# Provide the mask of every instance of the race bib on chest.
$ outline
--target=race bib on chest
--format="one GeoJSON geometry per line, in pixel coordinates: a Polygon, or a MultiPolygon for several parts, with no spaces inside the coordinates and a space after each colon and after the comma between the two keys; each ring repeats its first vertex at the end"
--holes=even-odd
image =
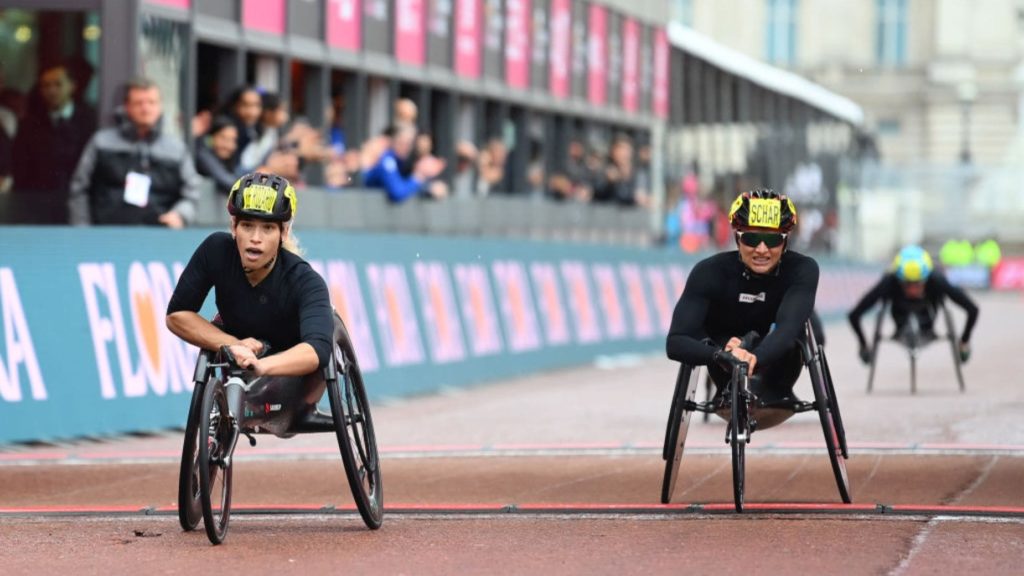
{"type": "Polygon", "coordinates": [[[753,227],[778,228],[781,223],[781,202],[776,199],[762,199],[754,198],[750,200],[748,225],[753,227]]]}
{"type": "Polygon", "coordinates": [[[148,199],[152,180],[150,176],[135,172],[128,172],[126,179],[123,199],[125,203],[140,207],[144,207],[148,205],[148,199]]]}

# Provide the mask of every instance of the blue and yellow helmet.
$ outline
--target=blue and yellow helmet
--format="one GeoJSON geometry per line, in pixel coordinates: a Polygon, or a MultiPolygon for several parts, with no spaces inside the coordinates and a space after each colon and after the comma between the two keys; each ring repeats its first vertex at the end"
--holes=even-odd
{"type": "Polygon", "coordinates": [[[892,268],[894,273],[901,282],[923,282],[927,280],[934,268],[933,262],[929,253],[921,247],[916,245],[910,245],[905,247],[898,253],[893,262],[892,268]]]}

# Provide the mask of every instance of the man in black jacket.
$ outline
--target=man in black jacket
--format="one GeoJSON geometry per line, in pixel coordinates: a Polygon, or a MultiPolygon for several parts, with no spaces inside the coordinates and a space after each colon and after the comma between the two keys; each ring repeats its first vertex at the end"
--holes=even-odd
{"type": "Polygon", "coordinates": [[[104,129],[96,133],[85,148],[72,179],[69,206],[71,223],[75,225],[102,224],[140,224],[182,228],[194,218],[199,191],[199,178],[188,150],[181,140],[161,132],[160,123],[162,111],[159,90],[155,84],[145,79],[138,79],[129,83],[125,91],[124,118],[117,127],[104,129]]]}
{"type": "Polygon", "coordinates": [[[68,219],[66,207],[70,180],[83,149],[96,129],[96,113],[87,103],[75,99],[76,85],[65,65],[56,65],[43,69],[39,77],[38,98],[33,101],[19,125],[12,151],[13,192],[22,196],[18,199],[27,207],[22,214],[33,222],[48,223],[66,223],[68,219]]]}

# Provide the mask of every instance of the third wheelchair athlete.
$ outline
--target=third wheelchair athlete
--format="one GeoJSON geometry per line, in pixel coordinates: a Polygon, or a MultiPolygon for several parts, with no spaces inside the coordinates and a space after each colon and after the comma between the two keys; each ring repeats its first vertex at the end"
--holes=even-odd
{"type": "Polygon", "coordinates": [[[251,370],[256,377],[247,395],[248,405],[261,407],[262,414],[231,414],[240,420],[243,416],[274,434],[285,435],[296,419],[330,421],[330,417],[317,412],[316,403],[326,389],[322,371],[331,358],[335,327],[329,293],[324,281],[298,253],[291,232],[297,201],[294,188],[283,178],[274,174],[250,173],[237,180],[228,197],[227,208],[231,218],[231,233],[216,232],[207,237],[196,250],[179,279],[168,306],[167,326],[178,337],[204,350],[217,351],[227,345],[240,367],[251,370]],[[222,324],[215,325],[198,314],[211,288],[215,288],[216,306],[222,324]]]}
{"type": "Polygon", "coordinates": [[[803,367],[800,342],[805,325],[812,313],[819,276],[819,267],[811,257],[787,250],[789,234],[797,223],[797,211],[791,200],[770,190],[757,190],[737,196],[730,210],[729,219],[734,232],[737,250],[717,254],[701,261],[691,271],[683,293],[675,308],[666,346],[669,358],[692,366],[706,365],[717,388],[715,402],[722,405],[721,395],[731,375],[713,361],[716,351],[724,349],[749,366],[751,390],[755,396],[753,415],[760,430],[788,420],[799,401],[791,391],[803,367]],[[749,350],[738,347],[742,336],[754,330],[764,338],[749,350]]]}
{"type": "Polygon", "coordinates": [[[910,313],[916,316],[923,340],[927,342],[935,339],[933,325],[939,307],[947,296],[967,313],[967,319],[958,343],[958,347],[961,361],[966,362],[970,354],[969,339],[979,314],[979,308],[962,289],[951,284],[941,272],[935,269],[931,258],[927,251],[914,244],[902,249],[894,260],[892,268],[861,299],[849,314],[848,319],[859,341],[861,361],[871,363],[871,349],[866,340],[860,324],[861,317],[879,301],[885,300],[891,302],[891,314],[896,326],[895,340],[905,341],[910,313]]]}

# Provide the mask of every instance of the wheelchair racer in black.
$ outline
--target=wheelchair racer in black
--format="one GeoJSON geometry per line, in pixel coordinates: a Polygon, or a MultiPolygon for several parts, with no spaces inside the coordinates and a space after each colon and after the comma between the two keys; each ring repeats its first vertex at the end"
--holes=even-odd
{"type": "Polygon", "coordinates": [[[252,372],[244,415],[232,414],[277,435],[286,435],[294,419],[330,421],[330,417],[315,410],[326,386],[322,370],[331,358],[335,329],[329,293],[324,281],[299,254],[291,231],[297,200],[294,188],[281,176],[257,172],[245,175],[236,182],[228,195],[227,208],[231,218],[231,232],[214,232],[197,248],[177,283],[167,309],[166,325],[175,335],[200,348],[216,352],[227,345],[238,365],[252,372]],[[198,313],[211,288],[215,288],[219,323],[211,323],[198,313]]]}
{"type": "Polygon", "coordinates": [[[738,250],[716,254],[699,262],[690,273],[683,293],[675,308],[666,346],[669,359],[692,365],[706,365],[717,389],[714,402],[721,402],[721,395],[731,375],[714,361],[716,351],[725,350],[749,366],[751,391],[755,394],[754,415],[761,429],[780,424],[794,413],[792,407],[800,402],[791,391],[802,369],[800,341],[805,325],[812,313],[819,276],[818,264],[811,258],[787,249],[788,236],[797,222],[796,209],[791,200],[770,190],[758,190],[738,195],[730,210],[729,217],[738,250]],[[764,337],[749,349],[740,348],[741,338],[752,330],[764,337]]]}
{"type": "Polygon", "coordinates": [[[935,269],[931,258],[927,251],[915,244],[903,248],[894,260],[891,270],[884,274],[877,284],[868,291],[848,314],[848,319],[858,339],[860,359],[866,364],[871,363],[871,351],[861,327],[860,318],[879,301],[886,300],[891,303],[891,316],[896,325],[895,340],[904,341],[907,336],[908,319],[912,313],[916,316],[921,333],[919,337],[925,343],[935,340],[934,323],[938,309],[947,297],[963,309],[968,316],[958,343],[961,362],[966,362],[970,354],[969,340],[979,314],[979,308],[969,296],[960,288],[951,284],[941,271],[935,269]]]}

